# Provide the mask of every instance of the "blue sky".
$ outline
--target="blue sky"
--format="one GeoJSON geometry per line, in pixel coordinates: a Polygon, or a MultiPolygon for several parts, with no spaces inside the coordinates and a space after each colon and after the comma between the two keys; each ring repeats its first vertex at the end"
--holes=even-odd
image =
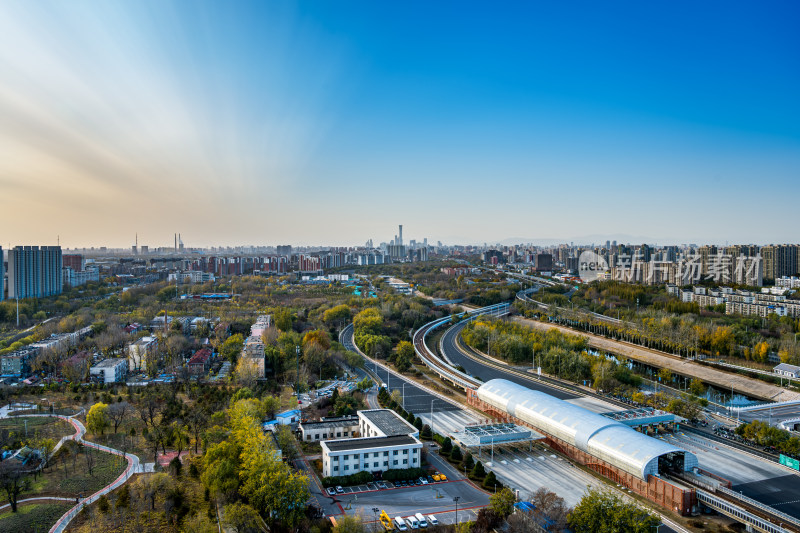
{"type": "Polygon", "coordinates": [[[181,232],[187,245],[303,243],[349,245],[390,239],[401,222],[408,238],[463,242],[492,242],[508,238],[581,240],[586,237],[627,235],[663,242],[798,242],[794,191],[800,180],[800,36],[795,28],[800,10],[794,2],[549,3],[363,2],[6,2],[0,3],[0,192],[6,201],[0,210],[1,244],[49,244],[60,234],[62,245],[128,246],[137,231],[143,244],[168,245],[174,232],[181,232]]]}

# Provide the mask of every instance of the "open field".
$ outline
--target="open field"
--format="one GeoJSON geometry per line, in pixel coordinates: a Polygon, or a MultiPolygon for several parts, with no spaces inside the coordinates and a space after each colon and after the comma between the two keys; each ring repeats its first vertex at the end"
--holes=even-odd
{"type": "Polygon", "coordinates": [[[43,503],[21,504],[17,513],[12,513],[10,509],[4,512],[0,513],[0,533],[24,532],[27,533],[46,533],[58,519],[72,507],[73,503],[68,502],[54,503],[43,503]]]}

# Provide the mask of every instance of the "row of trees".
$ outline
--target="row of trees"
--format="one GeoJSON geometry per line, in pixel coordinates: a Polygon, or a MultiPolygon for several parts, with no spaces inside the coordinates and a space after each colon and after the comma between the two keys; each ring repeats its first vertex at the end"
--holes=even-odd
{"type": "Polygon", "coordinates": [[[787,431],[775,427],[761,421],[757,420],[749,423],[742,424],[735,429],[736,433],[742,437],[762,446],[770,446],[787,455],[796,456],[800,453],[800,438],[793,436],[787,431]]]}

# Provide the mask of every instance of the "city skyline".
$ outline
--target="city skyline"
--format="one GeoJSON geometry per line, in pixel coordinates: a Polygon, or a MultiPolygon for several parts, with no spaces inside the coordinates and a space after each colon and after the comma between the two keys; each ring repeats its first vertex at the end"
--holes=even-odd
{"type": "Polygon", "coordinates": [[[669,12],[650,5],[510,6],[504,11],[476,6],[408,4],[401,7],[355,2],[343,6],[241,3],[233,8],[161,2],[105,3],[4,2],[0,11],[0,189],[7,201],[0,212],[4,247],[28,244],[130,248],[138,232],[140,245],[168,246],[177,231],[189,247],[248,244],[359,245],[370,239],[389,242],[397,223],[405,220],[407,237],[454,244],[547,240],[568,242],[598,235],[598,242],[635,232],[630,242],[687,243],[777,243],[798,241],[792,229],[800,220],[790,193],[800,173],[799,37],[792,26],[799,8],[779,1],[768,6],[672,4],[669,12]]]}

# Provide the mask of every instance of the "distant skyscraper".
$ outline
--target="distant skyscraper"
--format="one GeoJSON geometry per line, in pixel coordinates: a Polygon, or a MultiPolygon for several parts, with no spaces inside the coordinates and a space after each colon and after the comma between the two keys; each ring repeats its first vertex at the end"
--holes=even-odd
{"type": "Polygon", "coordinates": [[[399,240],[396,244],[400,245],[401,247],[403,244],[403,237],[402,232],[403,234],[403,228],[402,223],[400,226],[399,224],[399,229],[398,240],[399,240]]]}
{"type": "Polygon", "coordinates": [[[4,300],[5,289],[4,282],[5,275],[4,266],[4,259],[2,247],[0,247],[0,301],[4,300]]]}
{"type": "Polygon", "coordinates": [[[8,298],[37,298],[60,294],[63,286],[62,268],[63,264],[62,253],[60,246],[18,246],[8,252],[8,298]]]}

